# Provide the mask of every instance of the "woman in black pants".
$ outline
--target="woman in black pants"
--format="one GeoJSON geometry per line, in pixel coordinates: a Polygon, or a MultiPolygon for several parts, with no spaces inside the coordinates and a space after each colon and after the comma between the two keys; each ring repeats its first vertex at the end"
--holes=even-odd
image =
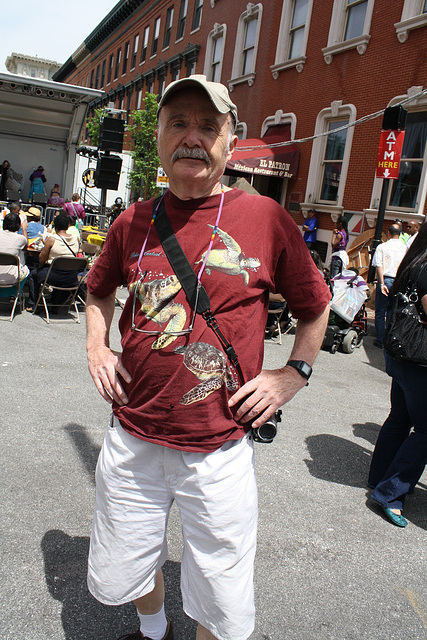
{"type": "MultiPolygon", "coordinates": [[[[370,469],[368,484],[372,489],[371,499],[381,506],[387,518],[394,524],[403,528],[408,524],[402,513],[406,494],[413,491],[425,468],[427,461],[427,367],[416,363],[396,360],[385,352],[386,372],[392,377],[391,396],[391,411],[380,432],[374,451],[370,469]]],[[[394,282],[392,293],[405,292],[410,282],[417,282],[418,296],[417,308],[422,320],[427,323],[427,224],[425,221],[418,234],[401,263],[394,282]]]]}

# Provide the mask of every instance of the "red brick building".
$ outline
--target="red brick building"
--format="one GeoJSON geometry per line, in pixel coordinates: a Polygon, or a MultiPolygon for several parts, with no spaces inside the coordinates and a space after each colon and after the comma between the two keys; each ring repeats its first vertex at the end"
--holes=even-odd
{"type": "Polygon", "coordinates": [[[259,191],[280,201],[301,225],[308,209],[314,207],[319,219],[318,239],[328,241],[338,215],[345,213],[354,232],[375,224],[383,180],[375,176],[383,109],[404,102],[408,117],[399,179],[388,181],[386,220],[425,219],[427,189],[427,0],[264,0],[260,3],[235,0],[121,0],[54,76],[58,81],[104,89],[105,95],[95,106],[113,101],[117,107],[129,111],[141,107],[145,91],[160,93],[171,80],[194,73],[202,73],[227,85],[239,110],[239,138],[264,138],[251,146],[274,143],[273,147],[253,149],[249,154],[239,152],[238,174],[245,175],[259,191]],[[289,141],[287,146],[277,146],[282,141],[289,141]],[[373,114],[378,117],[362,119],[373,114]]]}

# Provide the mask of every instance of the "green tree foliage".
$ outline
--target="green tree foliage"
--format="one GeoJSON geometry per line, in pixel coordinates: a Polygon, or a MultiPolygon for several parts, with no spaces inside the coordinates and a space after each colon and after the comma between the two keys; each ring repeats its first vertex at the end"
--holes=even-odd
{"type": "Polygon", "coordinates": [[[155,136],[155,131],[157,127],[157,96],[147,92],[145,96],[145,109],[131,112],[132,124],[128,125],[127,130],[130,134],[133,142],[133,146],[132,155],[134,162],[133,170],[129,173],[129,185],[132,189],[134,198],[141,197],[145,200],[159,194],[159,190],[156,186],[157,174],[157,170],[160,165],[160,160],[157,151],[157,146],[155,136]]]}
{"type": "Polygon", "coordinates": [[[97,147],[98,145],[99,138],[100,122],[105,109],[102,108],[96,108],[94,114],[92,118],[88,119],[86,124],[90,139],[91,145],[97,147]]]}

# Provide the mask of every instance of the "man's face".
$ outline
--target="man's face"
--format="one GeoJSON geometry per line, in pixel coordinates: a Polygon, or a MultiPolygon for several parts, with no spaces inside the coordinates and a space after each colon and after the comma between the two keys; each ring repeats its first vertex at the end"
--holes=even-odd
{"type": "Polygon", "coordinates": [[[159,125],[157,133],[158,149],[162,165],[169,179],[171,190],[177,195],[188,193],[188,197],[202,197],[216,193],[227,162],[230,159],[238,137],[230,134],[231,115],[218,113],[203,90],[195,88],[178,92],[162,108],[159,115],[159,125]]]}
{"type": "Polygon", "coordinates": [[[410,222],[409,222],[407,226],[408,234],[411,236],[416,234],[418,230],[418,223],[410,222]]]}

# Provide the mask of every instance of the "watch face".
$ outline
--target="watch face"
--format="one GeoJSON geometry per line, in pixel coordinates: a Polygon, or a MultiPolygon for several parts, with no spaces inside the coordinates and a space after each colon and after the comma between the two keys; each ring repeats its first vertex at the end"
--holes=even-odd
{"type": "Polygon", "coordinates": [[[312,373],[312,368],[307,362],[303,361],[290,360],[287,364],[291,366],[297,370],[300,374],[302,376],[308,380],[312,373]]]}
{"type": "Polygon", "coordinates": [[[307,363],[305,362],[301,362],[300,366],[300,370],[307,378],[311,376],[312,370],[311,366],[307,363]]]}

